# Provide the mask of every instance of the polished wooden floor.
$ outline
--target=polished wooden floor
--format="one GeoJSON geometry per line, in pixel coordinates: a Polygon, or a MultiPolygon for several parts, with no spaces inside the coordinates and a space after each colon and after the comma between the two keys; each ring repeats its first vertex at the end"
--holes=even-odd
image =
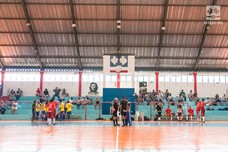
{"type": "Polygon", "coordinates": [[[60,124],[53,126],[48,126],[45,124],[32,124],[28,122],[0,122],[0,152],[47,152],[51,151],[58,152],[71,152],[80,151],[85,152],[89,151],[93,152],[98,151],[103,152],[110,151],[133,151],[137,152],[146,151],[150,152],[153,151],[165,152],[172,151],[195,151],[207,151],[216,152],[220,151],[223,152],[228,151],[228,122],[207,122],[204,124],[196,122],[142,122],[134,123],[134,126],[128,127],[113,127],[111,122],[72,122],[60,124]]]}

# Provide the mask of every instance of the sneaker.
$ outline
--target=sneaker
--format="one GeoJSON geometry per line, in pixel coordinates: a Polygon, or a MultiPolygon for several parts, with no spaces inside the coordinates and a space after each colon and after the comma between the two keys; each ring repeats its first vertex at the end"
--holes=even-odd
{"type": "Polygon", "coordinates": [[[120,126],[120,124],[116,124],[116,126],[120,126]]]}

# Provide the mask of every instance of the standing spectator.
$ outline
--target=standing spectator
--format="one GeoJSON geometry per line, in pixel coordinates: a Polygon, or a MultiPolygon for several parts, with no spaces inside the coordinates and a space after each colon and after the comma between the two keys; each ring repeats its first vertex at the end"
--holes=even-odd
{"type": "MultiPolygon", "coordinates": [[[[15,93],[12,93],[12,89],[8,97],[9,102],[10,101],[14,101],[15,99],[15,95],[14,97],[15,93]]],[[[14,92],[14,91],[13,90],[13,92],[14,92]]]]}
{"type": "Polygon", "coordinates": [[[184,91],[183,92],[183,88],[180,93],[180,94],[184,99],[185,102],[186,100],[186,95],[184,91]]]}
{"type": "Polygon", "coordinates": [[[121,115],[123,123],[122,127],[123,126],[125,126],[126,122],[125,124],[126,119],[127,109],[127,102],[128,102],[125,97],[122,97],[122,99],[120,103],[120,107],[121,115]]]}
{"type": "Polygon", "coordinates": [[[18,108],[18,104],[17,100],[16,100],[12,102],[11,114],[14,114],[18,108]]]}
{"type": "Polygon", "coordinates": [[[114,98],[114,101],[112,109],[113,121],[113,126],[120,126],[118,123],[117,117],[118,113],[117,115],[119,107],[118,100],[118,98],[114,98]]]}
{"type": "Polygon", "coordinates": [[[168,97],[168,105],[175,105],[175,102],[173,98],[171,92],[168,97]]]}
{"type": "Polygon", "coordinates": [[[94,104],[95,108],[96,111],[98,105],[98,108],[100,106],[100,102],[97,96],[94,103],[96,104],[94,104]]]}
{"type": "Polygon", "coordinates": [[[193,101],[194,99],[194,97],[192,91],[191,89],[188,95],[189,101],[193,101]]]}
{"type": "Polygon", "coordinates": [[[164,98],[166,99],[167,102],[168,100],[169,94],[170,94],[168,90],[167,88],[164,94],[164,98]]]}
{"type": "Polygon", "coordinates": [[[17,101],[18,99],[19,101],[19,99],[22,95],[23,92],[22,91],[19,87],[18,90],[17,89],[15,96],[17,101]]]}
{"type": "Polygon", "coordinates": [[[32,106],[32,115],[31,122],[33,123],[35,119],[35,110],[36,100],[34,100],[32,106]]]}
{"type": "Polygon", "coordinates": [[[157,102],[155,106],[155,108],[157,111],[158,120],[160,120],[161,115],[163,106],[162,107],[162,103],[158,102],[157,102]]]}
{"type": "Polygon", "coordinates": [[[60,122],[63,122],[64,118],[63,115],[64,117],[64,108],[65,106],[63,102],[62,101],[61,99],[60,101],[60,109],[59,107],[60,115],[60,122]]]}
{"type": "Polygon", "coordinates": [[[61,98],[59,96],[61,89],[57,87],[53,90],[54,92],[53,99],[57,96],[59,100],[61,98]]]}
{"type": "Polygon", "coordinates": [[[61,98],[64,102],[66,95],[67,95],[66,90],[64,87],[61,94],[61,98]]]}
{"type": "Polygon", "coordinates": [[[49,96],[49,91],[47,89],[46,87],[43,93],[44,100],[48,100],[49,96]]]}

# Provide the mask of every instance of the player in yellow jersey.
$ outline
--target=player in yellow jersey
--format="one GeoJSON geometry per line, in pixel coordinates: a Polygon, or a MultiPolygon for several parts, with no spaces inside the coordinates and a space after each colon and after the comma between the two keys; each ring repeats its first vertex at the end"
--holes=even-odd
{"type": "Polygon", "coordinates": [[[68,100],[66,105],[67,111],[67,116],[68,122],[70,119],[70,117],[73,106],[73,104],[71,104],[68,100]]]}
{"type": "Polygon", "coordinates": [[[36,117],[36,122],[40,121],[39,120],[39,118],[41,107],[41,105],[39,100],[37,100],[35,105],[36,117]]]}
{"type": "Polygon", "coordinates": [[[65,105],[62,101],[61,99],[60,101],[60,106],[59,110],[60,114],[60,121],[63,122],[64,118],[63,120],[64,112],[65,105]]]}
{"type": "Polygon", "coordinates": [[[42,122],[46,120],[46,106],[47,108],[46,104],[46,100],[45,99],[41,105],[41,114],[42,122]]]}

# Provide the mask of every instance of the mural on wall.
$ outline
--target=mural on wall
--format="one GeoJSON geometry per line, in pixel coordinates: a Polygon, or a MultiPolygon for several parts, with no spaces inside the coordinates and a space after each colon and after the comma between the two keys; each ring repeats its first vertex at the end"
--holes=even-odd
{"type": "Polygon", "coordinates": [[[147,82],[139,82],[139,94],[141,94],[145,95],[147,92],[147,82]]]}
{"type": "Polygon", "coordinates": [[[88,95],[92,96],[96,96],[99,95],[98,88],[98,84],[95,82],[91,82],[89,88],[90,92],[89,90],[88,95]]]}

